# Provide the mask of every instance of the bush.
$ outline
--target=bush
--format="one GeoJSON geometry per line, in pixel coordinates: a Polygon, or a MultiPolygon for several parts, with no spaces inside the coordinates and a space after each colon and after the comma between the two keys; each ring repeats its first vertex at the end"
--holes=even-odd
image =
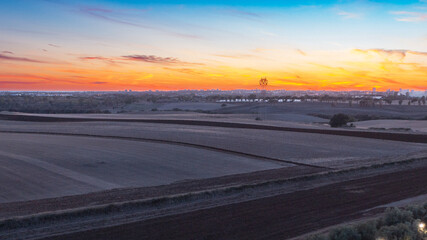
{"type": "Polygon", "coordinates": [[[361,240],[370,240],[375,239],[376,231],[377,231],[376,226],[376,221],[368,221],[370,222],[363,223],[357,226],[356,228],[358,232],[359,232],[361,236],[361,240]]]}
{"type": "Polygon", "coordinates": [[[425,217],[427,213],[427,209],[424,207],[426,206],[427,207],[427,204],[425,204],[425,206],[412,206],[407,207],[407,210],[411,212],[413,216],[414,219],[421,219],[425,218],[425,217]]]}
{"type": "Polygon", "coordinates": [[[410,223],[413,218],[413,213],[407,210],[402,210],[398,208],[394,207],[396,208],[390,208],[386,209],[385,215],[380,221],[380,226],[388,226],[395,225],[401,223],[410,223]]]}
{"type": "Polygon", "coordinates": [[[411,228],[408,224],[400,223],[399,224],[392,226],[383,226],[379,231],[377,235],[377,237],[382,238],[384,238],[388,240],[413,240],[418,239],[417,236],[418,234],[414,231],[411,228]]]}
{"type": "Polygon", "coordinates": [[[330,232],[329,237],[330,240],[361,240],[362,238],[361,234],[358,233],[354,228],[350,227],[340,227],[342,228],[338,228],[330,232]]]}
{"type": "Polygon", "coordinates": [[[341,114],[336,114],[331,118],[329,123],[331,127],[340,127],[346,125],[347,123],[351,121],[351,119],[348,115],[340,113],[341,114]]]}
{"type": "Polygon", "coordinates": [[[328,240],[328,238],[326,236],[322,235],[311,235],[313,236],[309,236],[306,240],[328,240]]]}
{"type": "Polygon", "coordinates": [[[342,227],[331,230],[328,236],[324,236],[316,235],[306,238],[306,240],[373,240],[377,239],[398,240],[423,240],[427,239],[427,233],[419,230],[419,224],[427,221],[427,203],[423,205],[413,206],[409,206],[404,209],[394,208],[390,208],[386,209],[384,216],[378,219],[353,226],[346,227],[342,227]]]}

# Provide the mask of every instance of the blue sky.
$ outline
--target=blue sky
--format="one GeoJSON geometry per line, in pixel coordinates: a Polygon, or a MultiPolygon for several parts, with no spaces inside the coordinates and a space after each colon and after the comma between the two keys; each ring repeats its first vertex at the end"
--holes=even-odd
{"type": "Polygon", "coordinates": [[[0,88],[17,88],[37,86],[41,88],[97,88],[114,89],[128,85],[143,89],[151,88],[176,89],[196,84],[199,88],[212,87],[221,80],[220,86],[227,88],[252,88],[251,81],[262,75],[269,75],[278,88],[312,87],[316,89],[331,85],[326,83],[349,83],[338,86],[346,89],[361,88],[370,89],[374,84],[379,88],[395,87],[399,84],[420,88],[427,87],[422,81],[425,76],[426,59],[422,55],[427,51],[427,4],[426,0],[416,1],[144,1],[128,0],[124,1],[106,0],[73,1],[57,0],[11,0],[0,2],[0,35],[0,73],[4,80],[0,79],[0,88]],[[88,81],[103,82],[95,79],[109,77],[108,84],[93,86],[87,85],[88,81]],[[63,74],[68,71],[91,72],[90,76],[63,74]],[[42,79],[58,79],[59,75],[74,85],[42,79]],[[386,68],[384,64],[391,61],[402,61],[386,68]],[[145,83],[153,79],[160,82],[154,86],[145,83]],[[106,69],[115,71],[107,76],[101,73],[106,69]],[[39,80],[32,82],[24,77],[30,75],[39,80]],[[418,73],[408,77],[409,68],[418,73]],[[302,79],[304,74],[304,80],[292,80],[295,75],[302,79]],[[127,58],[122,56],[143,56],[140,58],[127,58]],[[139,59],[139,62],[129,62],[129,59],[139,59]],[[390,79],[389,84],[380,79],[390,79]],[[139,74],[144,77],[133,80],[139,74]],[[74,75],[81,79],[72,79],[74,75]],[[173,65],[171,59],[176,59],[173,65]]]}

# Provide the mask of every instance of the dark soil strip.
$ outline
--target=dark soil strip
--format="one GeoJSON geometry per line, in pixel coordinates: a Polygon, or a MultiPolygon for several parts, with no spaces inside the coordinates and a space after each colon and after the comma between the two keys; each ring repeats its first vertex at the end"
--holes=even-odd
{"type": "Polygon", "coordinates": [[[213,178],[182,181],[166,185],[149,187],[131,188],[117,189],[78,195],[54,198],[37,200],[21,202],[5,203],[0,204],[0,219],[11,218],[9,217],[29,215],[44,212],[48,212],[88,206],[107,204],[111,203],[159,197],[190,192],[200,191],[217,188],[247,184],[262,182],[279,179],[286,179],[326,171],[318,168],[313,168],[297,166],[246,173],[213,178]]]}
{"type": "Polygon", "coordinates": [[[48,238],[44,240],[112,240],[124,239],[128,240],[159,239],[183,240],[196,239],[265,239],[272,240],[277,239],[281,240],[297,236],[333,225],[362,217],[362,211],[384,204],[416,196],[427,193],[427,166],[416,169],[408,170],[338,183],[318,188],[233,204],[164,217],[138,222],[68,234],[48,238]]]}
{"type": "Polygon", "coordinates": [[[22,115],[0,114],[0,120],[26,121],[41,122],[92,122],[96,121],[107,122],[137,122],[146,123],[171,124],[217,127],[232,128],[257,129],[262,130],[289,131],[293,132],[310,133],[334,135],[368,138],[387,140],[408,142],[427,143],[427,134],[422,134],[392,133],[388,132],[359,131],[345,130],[319,129],[302,128],[284,127],[252,124],[223,122],[218,122],[198,120],[150,119],[111,119],[104,118],[100,119],[92,118],[74,118],[54,117],[40,116],[22,115]]]}
{"type": "Polygon", "coordinates": [[[66,133],[44,132],[33,132],[11,131],[1,131],[0,129],[0,133],[25,134],[30,134],[53,135],[65,136],[86,137],[103,138],[112,139],[132,141],[147,142],[159,143],[164,144],[170,144],[188,147],[196,148],[230,154],[262,160],[272,161],[310,167],[326,169],[333,169],[331,168],[303,163],[263,156],[231,150],[209,146],[197,144],[167,140],[163,140],[147,138],[128,137],[120,136],[96,135],[88,134],[66,133]]]}

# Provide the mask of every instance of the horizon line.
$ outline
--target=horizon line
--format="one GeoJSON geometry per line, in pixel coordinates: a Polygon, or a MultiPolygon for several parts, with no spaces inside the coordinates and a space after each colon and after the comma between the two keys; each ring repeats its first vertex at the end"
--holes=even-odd
{"type": "Polygon", "coordinates": [[[384,91],[378,90],[339,90],[312,90],[308,89],[302,90],[296,90],[276,89],[272,90],[260,89],[231,89],[227,90],[215,89],[190,89],[168,90],[153,89],[147,90],[134,90],[130,89],[116,90],[0,90],[0,92],[124,92],[128,93],[147,92],[168,92],[191,91],[217,91],[221,92],[238,91],[264,91],[271,92],[278,91],[299,92],[303,91],[318,92],[387,92],[392,91],[397,92],[402,90],[406,90],[418,92],[427,92],[427,89],[423,90],[409,89],[410,88],[402,89],[396,90],[392,89],[388,89],[384,91]]]}

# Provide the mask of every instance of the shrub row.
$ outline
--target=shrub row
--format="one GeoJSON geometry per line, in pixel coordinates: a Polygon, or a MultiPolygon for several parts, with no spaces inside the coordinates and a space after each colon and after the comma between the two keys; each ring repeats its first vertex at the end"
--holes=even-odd
{"type": "Polygon", "coordinates": [[[386,209],[384,216],[378,219],[350,226],[339,227],[332,230],[327,234],[310,236],[305,240],[423,240],[427,239],[427,233],[425,227],[421,229],[420,224],[427,222],[427,202],[424,205],[410,206],[403,209],[395,208],[390,208],[386,209]]]}

